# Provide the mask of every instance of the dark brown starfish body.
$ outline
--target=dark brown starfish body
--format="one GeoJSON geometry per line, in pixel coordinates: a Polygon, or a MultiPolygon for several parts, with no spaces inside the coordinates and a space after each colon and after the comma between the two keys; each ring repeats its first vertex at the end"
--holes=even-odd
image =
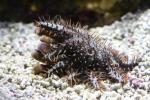
{"type": "Polygon", "coordinates": [[[137,59],[133,59],[133,60],[129,62],[128,60],[128,56],[121,54],[110,46],[105,44],[105,42],[98,37],[94,36],[95,33],[92,34],[88,32],[88,31],[85,27],[81,27],[80,24],[73,25],[60,19],[61,20],[55,21],[57,22],[52,21],[48,21],[42,20],[40,22],[36,22],[37,30],[37,34],[41,37],[40,39],[42,43],[39,46],[32,55],[33,57],[34,58],[43,63],[44,64],[37,65],[34,69],[35,74],[37,74],[42,73],[47,75],[45,76],[50,76],[51,74],[55,74],[59,76],[60,77],[66,77],[70,85],[78,84],[82,83],[86,83],[90,84],[96,88],[96,89],[100,89],[102,85],[100,81],[107,80],[114,80],[120,82],[126,82],[127,80],[127,73],[133,69],[136,65],[138,65],[137,59]]]}

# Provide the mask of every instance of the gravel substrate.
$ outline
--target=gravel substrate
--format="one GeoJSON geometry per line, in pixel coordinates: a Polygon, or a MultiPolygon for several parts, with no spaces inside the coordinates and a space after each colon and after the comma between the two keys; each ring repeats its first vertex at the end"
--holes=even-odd
{"type": "Polygon", "coordinates": [[[120,83],[112,84],[106,81],[106,85],[110,90],[103,93],[86,87],[82,84],[80,85],[76,85],[73,87],[69,87],[65,80],[59,79],[58,77],[54,76],[45,79],[38,75],[34,75],[32,72],[33,65],[38,62],[31,58],[31,53],[37,46],[39,41],[38,37],[34,34],[35,28],[33,24],[13,23],[0,23],[0,100],[59,100],[97,100],[95,99],[102,100],[149,100],[150,96],[150,10],[143,12],[138,12],[135,14],[128,13],[127,15],[123,16],[121,21],[117,21],[109,26],[99,27],[91,29],[91,31],[96,32],[100,34],[107,39],[109,43],[113,44],[113,47],[117,49],[123,53],[126,53],[130,55],[135,55],[141,57],[141,61],[137,67],[131,72],[131,77],[128,83],[122,88],[120,83]]]}

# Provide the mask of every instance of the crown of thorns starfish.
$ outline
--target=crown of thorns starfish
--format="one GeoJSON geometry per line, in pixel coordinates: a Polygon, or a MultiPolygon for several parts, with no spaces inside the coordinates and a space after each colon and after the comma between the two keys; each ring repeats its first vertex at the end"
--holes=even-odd
{"type": "Polygon", "coordinates": [[[45,20],[44,18],[37,21],[35,21],[37,27],[36,32],[36,34],[40,36],[40,39],[41,43],[38,47],[32,54],[33,58],[43,63],[35,65],[34,70],[35,74],[42,74],[47,76],[45,77],[49,77],[51,74],[55,74],[61,77],[65,77],[70,85],[78,84],[83,83],[88,84],[88,86],[92,86],[97,89],[98,89],[102,88],[103,84],[101,82],[104,80],[112,80],[116,82],[126,82],[128,78],[128,72],[130,72],[137,64],[138,66],[138,59],[134,56],[133,59],[129,61],[129,57],[127,55],[121,54],[116,50],[114,49],[108,44],[106,42],[99,34],[95,33],[90,33],[87,28],[87,26],[82,27],[80,23],[74,24],[71,23],[71,21],[65,21],[60,18],[56,18],[55,20],[45,20]]]}

